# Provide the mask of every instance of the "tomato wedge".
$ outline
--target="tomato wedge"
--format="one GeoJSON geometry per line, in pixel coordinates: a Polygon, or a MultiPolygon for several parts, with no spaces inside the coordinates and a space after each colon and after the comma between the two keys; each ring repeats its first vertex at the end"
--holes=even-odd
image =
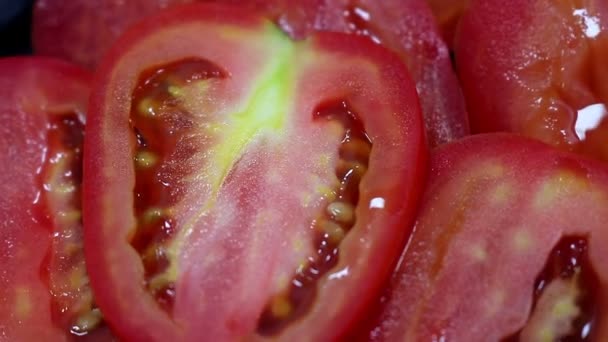
{"type": "MultiPolygon", "coordinates": [[[[1,264],[0,287],[0,337],[12,341],[36,341],[41,340],[62,341],[91,332],[100,322],[99,310],[95,308],[85,269],[82,235],[80,187],[82,171],[82,147],[84,116],[89,92],[90,74],[64,62],[43,58],[23,57],[0,59],[0,117],[3,123],[0,138],[0,161],[5,168],[0,177],[0,223],[1,264]]],[[[111,334],[106,330],[93,336],[107,341],[111,334]]]]}
{"type": "Polygon", "coordinates": [[[292,38],[302,39],[316,30],[345,32],[368,36],[397,52],[408,65],[420,96],[430,146],[436,146],[469,134],[468,120],[461,90],[451,64],[449,51],[442,39],[431,11],[424,0],[347,1],[337,0],[311,0],[295,1],[273,0],[140,0],[123,1],[103,0],[96,1],[82,0],[37,0],[34,13],[33,40],[36,53],[65,58],[90,68],[95,66],[109,47],[125,29],[145,16],[169,6],[187,2],[212,2],[230,4],[264,13],[275,20],[292,38]]]}
{"type": "Polygon", "coordinates": [[[336,33],[318,33],[301,42],[294,42],[272,23],[243,9],[209,4],[200,4],[172,9],[143,21],[119,40],[98,71],[92,98],[85,145],[85,252],[97,301],[112,329],[126,341],[232,340],[242,338],[270,338],[328,340],[342,336],[366,311],[389,276],[407,238],[426,169],[426,152],[423,125],[415,88],[399,58],[368,39],[336,33]]]}
{"type": "Polygon", "coordinates": [[[487,1],[472,1],[461,21],[460,32],[456,48],[456,59],[471,118],[471,124],[473,132],[507,131],[521,133],[569,151],[579,152],[608,161],[608,149],[605,143],[608,136],[607,110],[608,98],[608,67],[605,61],[608,57],[608,4],[602,0],[583,1],[515,0],[506,1],[491,0],[487,1]]]}
{"type": "Polygon", "coordinates": [[[542,143],[513,135],[491,134],[474,136],[440,148],[431,159],[431,172],[413,234],[393,281],[379,324],[370,334],[371,340],[442,341],[602,341],[608,334],[608,250],[605,246],[608,236],[608,168],[602,163],[557,150],[542,143]]]}

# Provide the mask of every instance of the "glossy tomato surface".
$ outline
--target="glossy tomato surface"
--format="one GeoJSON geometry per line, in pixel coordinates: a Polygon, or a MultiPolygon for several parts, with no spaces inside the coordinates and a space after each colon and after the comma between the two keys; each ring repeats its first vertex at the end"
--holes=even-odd
{"type": "Polygon", "coordinates": [[[608,132],[608,124],[605,119],[608,100],[608,69],[605,62],[608,57],[608,2],[600,0],[584,1],[513,0],[507,1],[472,1],[461,22],[460,32],[456,48],[456,59],[470,114],[473,132],[506,131],[522,133],[567,150],[588,154],[608,161],[608,150],[605,143],[608,132]]]}
{"type": "MultiPolygon", "coordinates": [[[[0,181],[0,243],[2,252],[0,256],[0,335],[3,340],[18,341],[64,341],[86,334],[99,324],[99,315],[95,310],[85,270],[82,237],[80,190],[82,167],[82,128],[89,92],[90,74],[64,62],[43,58],[23,57],[0,59],[0,116],[2,120],[0,139],[0,159],[4,167],[0,181]]],[[[100,338],[110,338],[106,330],[100,338]]]]}
{"type": "MultiPolygon", "coordinates": [[[[274,0],[267,1],[251,0],[242,1],[230,0],[201,0],[197,2],[213,2],[229,4],[261,12],[275,20],[283,30],[293,38],[302,39],[316,30],[346,32],[367,36],[397,52],[409,68],[420,96],[430,146],[435,146],[467,135],[469,130],[465,106],[457,79],[452,69],[448,49],[442,39],[431,11],[424,0],[357,1],[347,0],[314,0],[296,1],[274,0]]],[[[125,29],[145,16],[166,7],[196,0],[144,1],[140,0],[124,1],[105,0],[101,1],[88,1],[38,0],[35,5],[33,35],[35,51],[40,54],[62,57],[90,68],[94,67],[111,45],[125,29]]]]}
{"type": "Polygon", "coordinates": [[[431,159],[431,171],[414,231],[395,275],[378,325],[370,334],[371,340],[406,341],[601,341],[608,335],[607,297],[608,293],[608,250],[604,247],[608,234],[608,168],[602,163],[558,150],[534,140],[507,134],[489,134],[470,137],[438,149],[431,159]]]}
{"type": "Polygon", "coordinates": [[[93,91],[85,145],[85,230],[86,254],[97,301],[111,327],[126,341],[269,339],[273,338],[327,340],[338,338],[363,316],[392,270],[406,240],[426,170],[426,150],[422,118],[414,85],[398,57],[368,39],[336,33],[320,33],[295,43],[270,21],[245,10],[208,3],[173,9],[146,20],[122,37],[100,68],[93,91]]]}

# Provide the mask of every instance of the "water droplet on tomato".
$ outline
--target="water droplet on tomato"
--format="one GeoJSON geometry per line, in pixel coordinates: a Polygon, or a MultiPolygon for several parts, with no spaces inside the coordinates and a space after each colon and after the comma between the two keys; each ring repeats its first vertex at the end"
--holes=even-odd
{"type": "Polygon", "coordinates": [[[608,111],[605,105],[601,103],[597,103],[583,108],[577,112],[577,116],[575,124],[575,130],[576,134],[580,140],[585,140],[587,132],[595,129],[600,126],[601,123],[608,113],[608,111]]]}

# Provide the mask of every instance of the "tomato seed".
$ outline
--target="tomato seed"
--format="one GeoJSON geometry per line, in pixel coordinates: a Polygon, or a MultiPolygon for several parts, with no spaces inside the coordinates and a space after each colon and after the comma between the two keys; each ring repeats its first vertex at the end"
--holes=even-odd
{"type": "Polygon", "coordinates": [[[153,153],[148,151],[141,151],[136,155],[135,160],[137,166],[143,168],[147,168],[151,167],[156,164],[158,160],[157,156],[153,153]]]}
{"type": "Polygon", "coordinates": [[[366,163],[368,159],[371,152],[371,146],[368,141],[363,141],[365,140],[354,138],[356,139],[349,139],[341,144],[339,152],[340,158],[346,161],[364,162],[366,163]]]}
{"type": "Polygon", "coordinates": [[[75,326],[72,327],[72,332],[78,335],[81,335],[92,330],[96,327],[99,326],[103,319],[103,317],[99,309],[94,309],[89,311],[85,314],[80,316],[77,321],[75,326]]]}
{"type": "Polygon", "coordinates": [[[291,313],[293,309],[288,297],[280,295],[272,299],[271,309],[273,316],[278,317],[288,317],[291,313]]]}
{"type": "Polygon", "coordinates": [[[331,243],[336,245],[340,243],[344,239],[346,232],[344,228],[339,224],[333,221],[329,220],[322,219],[316,223],[317,228],[323,235],[325,240],[331,243]]]}
{"type": "Polygon", "coordinates": [[[331,218],[337,222],[348,225],[352,225],[355,221],[354,206],[348,203],[342,202],[331,202],[327,207],[327,213],[331,218]]]}
{"type": "Polygon", "coordinates": [[[143,116],[156,116],[156,113],[160,111],[159,110],[160,105],[153,99],[149,97],[142,99],[139,103],[137,107],[138,109],[138,113],[143,116]]]}

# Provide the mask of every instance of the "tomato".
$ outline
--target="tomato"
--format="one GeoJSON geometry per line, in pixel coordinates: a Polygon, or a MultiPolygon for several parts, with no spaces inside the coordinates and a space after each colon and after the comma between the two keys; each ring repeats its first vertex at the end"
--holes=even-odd
{"type": "Polygon", "coordinates": [[[604,248],[608,237],[608,168],[602,163],[558,150],[539,142],[519,136],[503,134],[489,134],[470,137],[438,149],[431,159],[431,170],[412,236],[393,279],[378,325],[370,334],[371,340],[448,341],[597,341],[608,335],[608,249],[604,248]]]}
{"type": "Polygon", "coordinates": [[[608,100],[608,70],[605,61],[608,56],[608,30],[606,24],[608,16],[608,4],[601,0],[593,0],[584,2],[536,0],[514,0],[506,1],[491,0],[487,1],[473,1],[462,19],[456,50],[456,59],[471,118],[472,129],[476,132],[507,131],[525,134],[569,151],[581,152],[608,161],[608,150],[605,143],[608,132],[608,123],[605,119],[608,100]]]}
{"type": "MultiPolygon", "coordinates": [[[[76,67],[56,60],[23,57],[0,60],[0,116],[3,123],[0,138],[0,159],[5,168],[0,177],[0,223],[1,264],[0,287],[0,337],[13,341],[35,341],[39,340],[64,341],[76,336],[87,334],[99,321],[99,313],[94,304],[85,269],[82,236],[80,185],[82,170],[82,147],[84,115],[89,93],[90,74],[76,67]]],[[[95,336],[108,338],[110,334],[106,331],[95,336]]]]}
{"type": "Polygon", "coordinates": [[[85,148],[84,219],[86,255],[96,299],[111,327],[122,338],[129,341],[233,340],[240,338],[271,338],[325,340],[341,337],[363,314],[389,276],[407,237],[426,167],[423,124],[415,88],[399,58],[368,39],[336,33],[318,33],[301,42],[292,41],[269,21],[240,8],[200,4],[172,9],[144,20],[119,40],[98,71],[89,110],[85,148]]]}
{"type": "MultiPolygon", "coordinates": [[[[466,110],[457,79],[452,69],[449,52],[436,26],[432,13],[424,0],[356,1],[334,0],[313,0],[297,1],[273,0],[269,1],[255,0],[198,0],[233,4],[262,12],[271,17],[293,38],[301,39],[316,30],[338,31],[370,36],[374,41],[379,42],[396,51],[409,67],[420,95],[430,146],[436,146],[467,135],[469,131],[466,110]]],[[[38,0],[35,7],[33,36],[34,46],[37,53],[67,58],[90,68],[94,66],[113,42],[127,27],[146,15],[157,11],[162,7],[196,0],[145,1],[135,0],[122,2],[110,1],[82,1],[38,0]]]]}

